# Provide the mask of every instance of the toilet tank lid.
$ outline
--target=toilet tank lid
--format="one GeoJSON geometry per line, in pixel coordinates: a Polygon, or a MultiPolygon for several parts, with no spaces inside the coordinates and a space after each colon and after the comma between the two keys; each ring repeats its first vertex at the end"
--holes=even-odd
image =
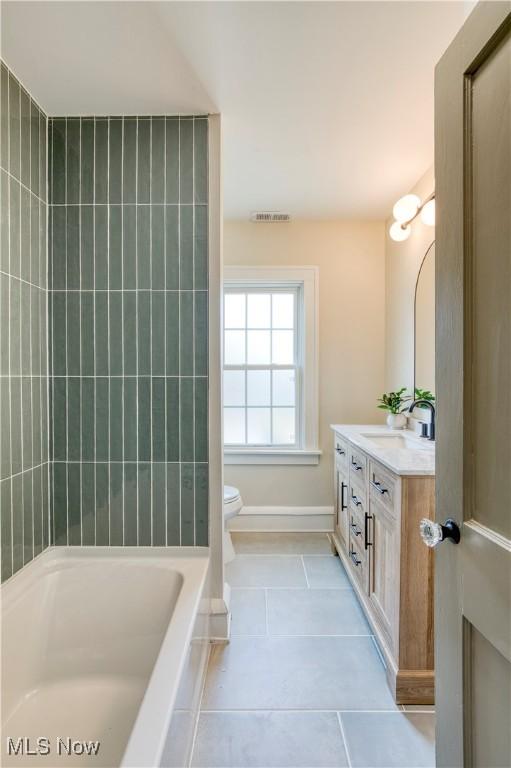
{"type": "Polygon", "coordinates": [[[240,494],[238,489],[236,487],[225,485],[224,488],[224,502],[232,501],[238,498],[240,494]]]}

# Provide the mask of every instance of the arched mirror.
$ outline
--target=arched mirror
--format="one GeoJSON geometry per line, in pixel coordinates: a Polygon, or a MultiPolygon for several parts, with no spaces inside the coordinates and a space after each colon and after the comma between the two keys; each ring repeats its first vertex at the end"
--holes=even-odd
{"type": "Polygon", "coordinates": [[[415,290],[414,313],[414,389],[426,390],[435,393],[435,242],[433,241],[426,251],[419,270],[415,290]]]}

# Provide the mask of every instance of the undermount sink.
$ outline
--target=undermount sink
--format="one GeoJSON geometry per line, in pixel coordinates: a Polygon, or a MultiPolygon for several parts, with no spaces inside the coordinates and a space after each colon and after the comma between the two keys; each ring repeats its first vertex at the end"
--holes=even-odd
{"type": "Polygon", "coordinates": [[[430,441],[420,438],[415,439],[401,434],[377,434],[361,433],[362,436],[377,446],[382,447],[395,448],[403,450],[426,450],[431,449],[434,444],[430,441]]]}

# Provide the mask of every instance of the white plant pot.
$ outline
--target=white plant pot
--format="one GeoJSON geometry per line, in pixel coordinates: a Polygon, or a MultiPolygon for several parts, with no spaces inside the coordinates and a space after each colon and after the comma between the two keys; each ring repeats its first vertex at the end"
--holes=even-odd
{"type": "Polygon", "coordinates": [[[397,414],[389,413],[387,416],[387,424],[390,428],[395,429],[403,429],[406,425],[407,420],[405,415],[402,413],[397,414]]]}

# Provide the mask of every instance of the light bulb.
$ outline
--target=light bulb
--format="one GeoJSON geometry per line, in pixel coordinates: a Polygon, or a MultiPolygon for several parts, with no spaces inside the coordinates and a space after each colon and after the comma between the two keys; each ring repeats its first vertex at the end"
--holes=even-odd
{"type": "Polygon", "coordinates": [[[391,226],[389,230],[389,234],[392,240],[399,242],[406,240],[410,235],[411,231],[411,227],[408,225],[403,226],[399,221],[395,221],[391,226]]]}
{"type": "Polygon", "coordinates": [[[393,215],[397,222],[403,222],[411,220],[417,213],[421,202],[419,196],[412,194],[408,194],[399,199],[393,207],[393,215]]]}
{"type": "Polygon", "coordinates": [[[425,203],[422,209],[420,215],[423,223],[429,226],[435,226],[435,200],[434,198],[425,203]]]}

